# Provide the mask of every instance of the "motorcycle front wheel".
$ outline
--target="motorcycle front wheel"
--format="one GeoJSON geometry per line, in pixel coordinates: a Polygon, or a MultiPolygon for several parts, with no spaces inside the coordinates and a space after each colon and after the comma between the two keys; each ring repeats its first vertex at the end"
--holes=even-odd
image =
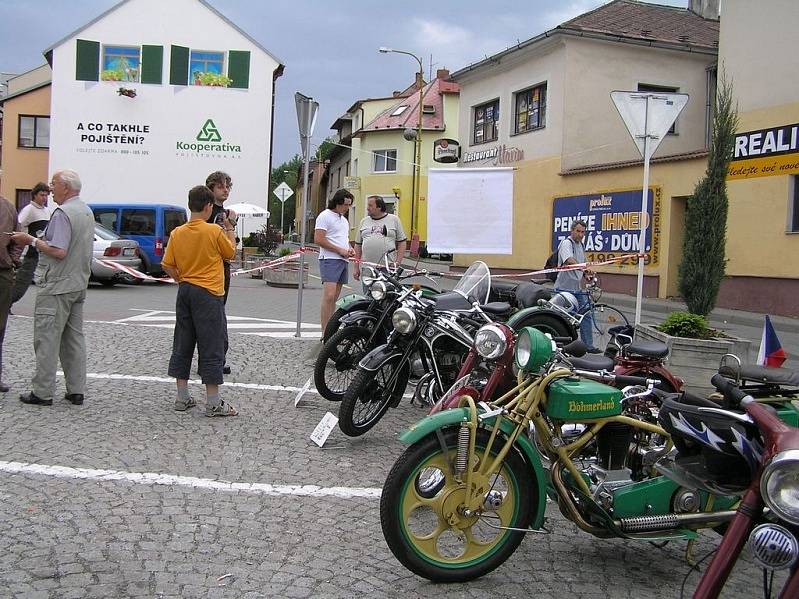
{"type": "Polygon", "coordinates": [[[360,436],[372,428],[382,417],[391,405],[396,405],[400,400],[408,383],[409,373],[409,363],[401,361],[401,356],[396,355],[387,359],[374,371],[368,371],[359,367],[350,385],[344,394],[339,414],[339,428],[350,437],[360,436]],[[399,368],[397,375],[392,379],[393,372],[399,368]]]}
{"type": "Polygon", "coordinates": [[[347,389],[352,382],[360,361],[367,352],[367,347],[371,334],[371,330],[361,326],[347,326],[334,333],[324,344],[317,358],[314,368],[314,383],[317,390],[322,397],[330,401],[341,401],[347,389]]]}
{"type": "MultiPolygon", "coordinates": [[[[457,452],[457,428],[444,432],[445,453],[436,434],[430,434],[407,449],[395,463],[386,480],[381,496],[380,511],[383,534],[392,552],[405,567],[416,574],[435,582],[465,582],[487,574],[506,561],[522,541],[524,533],[510,528],[525,530],[529,527],[534,509],[533,479],[522,457],[514,450],[510,451],[496,474],[491,477],[479,515],[465,517],[460,509],[466,494],[465,484],[456,480],[450,466],[457,452]]],[[[485,449],[489,438],[488,431],[479,430],[475,446],[475,461],[470,465],[474,471],[487,458],[485,449]]],[[[495,442],[490,455],[494,455],[499,443],[495,442]]]]}

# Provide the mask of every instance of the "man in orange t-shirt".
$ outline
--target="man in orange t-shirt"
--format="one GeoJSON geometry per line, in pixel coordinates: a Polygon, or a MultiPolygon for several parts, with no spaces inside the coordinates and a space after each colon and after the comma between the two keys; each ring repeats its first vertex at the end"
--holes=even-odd
{"type": "Polygon", "coordinates": [[[188,394],[188,380],[195,347],[199,356],[199,371],[207,394],[206,416],[236,416],[237,410],[219,398],[219,387],[223,382],[223,368],[225,357],[224,273],[222,261],[231,259],[235,253],[235,229],[231,227],[222,228],[206,222],[212,213],[214,196],[206,186],[196,186],[189,191],[188,204],[191,216],[188,222],[172,231],[162,263],[163,270],[179,284],[176,302],[176,317],[172,353],[167,374],[176,378],[178,396],[175,402],[175,410],[185,411],[196,405],[196,401],[188,394]]]}

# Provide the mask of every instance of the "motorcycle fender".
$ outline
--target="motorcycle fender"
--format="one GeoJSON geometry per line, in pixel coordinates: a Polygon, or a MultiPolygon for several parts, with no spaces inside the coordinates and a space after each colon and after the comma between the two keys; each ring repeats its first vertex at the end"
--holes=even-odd
{"type": "Polygon", "coordinates": [[[577,332],[573,325],[564,318],[563,315],[554,310],[549,309],[536,306],[522,309],[513,314],[506,324],[515,330],[517,325],[531,316],[540,314],[552,316],[560,321],[571,331],[576,335],[577,332]]]}
{"type": "Polygon", "coordinates": [[[358,367],[371,372],[376,371],[388,358],[395,356],[401,356],[404,352],[400,349],[387,344],[385,344],[375,348],[360,360],[358,367]]]}
{"type": "Polygon", "coordinates": [[[350,325],[357,322],[367,321],[376,322],[377,318],[375,314],[371,313],[366,310],[353,310],[342,316],[339,322],[343,325],[350,325]]]}
{"type": "MultiPolygon", "coordinates": [[[[526,435],[520,435],[515,442],[529,466],[535,473],[535,488],[534,492],[537,496],[537,509],[531,521],[531,528],[538,529],[543,525],[546,505],[546,496],[548,473],[544,470],[539,454],[526,435]]],[[[468,408],[458,408],[446,410],[424,418],[402,433],[399,437],[400,441],[409,445],[418,441],[437,430],[452,426],[468,420],[468,408]]],[[[508,436],[512,434],[514,426],[509,420],[503,420],[501,430],[508,436]]],[[[489,426],[493,424],[495,418],[490,418],[485,421],[489,426]]]]}
{"type": "Polygon", "coordinates": [[[353,304],[358,302],[362,302],[368,306],[371,301],[364,296],[356,293],[351,293],[340,298],[336,303],[336,309],[348,309],[353,304]]]}

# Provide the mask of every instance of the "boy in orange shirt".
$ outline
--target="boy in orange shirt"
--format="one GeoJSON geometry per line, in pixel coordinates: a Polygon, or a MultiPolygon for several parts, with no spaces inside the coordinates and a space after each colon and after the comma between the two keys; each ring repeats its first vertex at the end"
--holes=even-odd
{"type": "Polygon", "coordinates": [[[199,355],[199,372],[206,387],[207,402],[205,416],[237,416],[237,410],[219,398],[219,387],[223,382],[223,366],[225,358],[224,274],[223,261],[231,259],[235,253],[235,229],[228,227],[224,229],[206,222],[212,213],[214,196],[206,186],[196,186],[189,191],[188,204],[191,216],[188,222],[172,231],[162,263],[163,270],[179,284],[176,302],[176,317],[172,353],[167,374],[176,378],[178,396],[175,402],[175,410],[185,411],[195,406],[196,402],[189,394],[188,381],[195,346],[199,355]]]}

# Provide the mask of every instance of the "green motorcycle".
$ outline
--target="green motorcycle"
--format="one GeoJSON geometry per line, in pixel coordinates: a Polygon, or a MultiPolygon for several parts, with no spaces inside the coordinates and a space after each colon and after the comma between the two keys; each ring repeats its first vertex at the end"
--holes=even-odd
{"type": "Polygon", "coordinates": [[[410,445],[393,466],[384,485],[380,507],[382,530],[392,552],[407,569],[432,581],[461,582],[480,577],[501,565],[514,552],[527,532],[544,533],[546,499],[548,495],[568,520],[595,537],[659,541],[697,538],[699,528],[719,528],[732,519],[737,497],[714,496],[704,491],[684,487],[660,474],[654,464],[673,450],[670,436],[657,424],[658,401],[653,401],[653,380],[603,374],[604,381],[633,385],[623,391],[596,381],[577,377],[569,362],[547,335],[527,326],[520,331],[516,342],[497,349],[501,352],[514,351],[518,385],[489,405],[464,393],[459,408],[440,412],[421,420],[399,438],[410,445]]]}

